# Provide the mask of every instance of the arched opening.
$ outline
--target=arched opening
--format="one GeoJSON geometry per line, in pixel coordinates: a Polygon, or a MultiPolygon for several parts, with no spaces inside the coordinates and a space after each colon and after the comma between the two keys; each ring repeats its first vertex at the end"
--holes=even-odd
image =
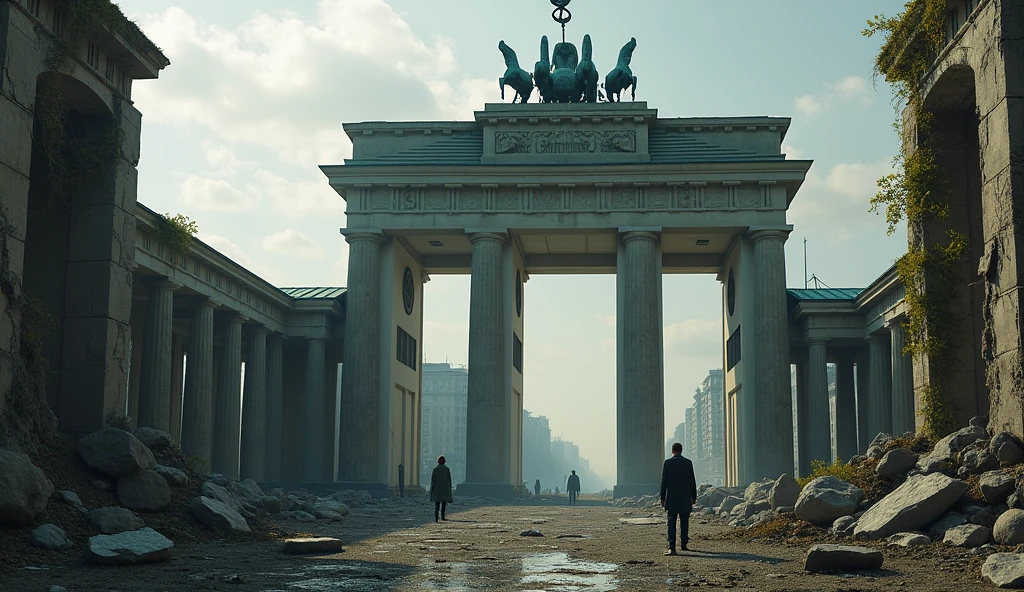
{"type": "Polygon", "coordinates": [[[988,391],[982,359],[984,284],[977,281],[979,266],[986,248],[985,242],[982,201],[982,182],[979,135],[979,116],[975,93],[975,72],[966,66],[947,69],[936,82],[926,98],[924,108],[934,115],[934,144],[937,166],[943,173],[948,184],[946,195],[949,214],[944,220],[930,223],[921,237],[911,237],[911,241],[922,240],[925,247],[948,242],[950,230],[962,234],[968,241],[967,255],[958,265],[955,282],[955,298],[951,307],[959,322],[954,357],[957,363],[946,386],[957,409],[959,425],[965,425],[971,416],[988,414],[988,391]]]}
{"type": "MultiPolygon", "coordinates": [[[[71,427],[66,420],[86,411],[69,393],[85,392],[98,386],[81,374],[69,378],[67,370],[105,364],[104,359],[95,359],[98,352],[84,345],[107,326],[92,322],[96,318],[106,316],[114,295],[93,288],[103,272],[95,264],[112,260],[110,236],[114,195],[113,176],[120,140],[109,108],[90,88],[71,77],[46,72],[38,77],[32,142],[23,284],[25,295],[56,322],[56,328],[43,342],[43,351],[49,367],[46,388],[48,402],[65,427],[71,427]]],[[[83,418],[70,424],[95,423],[103,418],[83,418]]]]}

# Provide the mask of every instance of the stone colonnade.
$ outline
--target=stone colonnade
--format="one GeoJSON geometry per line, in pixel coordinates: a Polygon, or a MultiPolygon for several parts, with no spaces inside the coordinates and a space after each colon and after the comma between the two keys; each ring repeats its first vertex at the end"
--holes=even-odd
{"type": "Polygon", "coordinates": [[[899,435],[916,430],[911,358],[903,354],[905,335],[899,320],[892,320],[879,330],[865,338],[863,345],[853,346],[845,342],[830,348],[831,340],[823,338],[808,338],[804,340],[808,351],[807,357],[797,363],[798,417],[800,452],[800,473],[809,474],[811,460],[830,462],[836,457],[847,462],[851,456],[865,453],[872,439],[879,433],[899,435]],[[835,362],[835,412],[830,407],[827,365],[831,360],[835,362]]]}
{"type": "Polygon", "coordinates": [[[333,481],[334,473],[328,469],[325,401],[335,385],[327,373],[329,357],[325,339],[306,339],[307,347],[293,343],[307,358],[295,381],[305,385],[306,411],[304,417],[296,417],[291,431],[286,424],[284,349],[285,336],[250,320],[235,311],[224,309],[206,297],[179,294],[180,286],[164,278],[145,280],[146,298],[133,301],[138,314],[133,315],[131,367],[127,413],[136,427],[148,427],[168,432],[190,461],[199,461],[200,467],[236,479],[251,478],[261,483],[333,481]],[[297,458],[307,459],[304,467],[289,470],[290,463],[297,458]],[[300,439],[285,438],[286,431],[305,435],[300,439]],[[244,361],[244,394],[242,374],[244,361]]]}

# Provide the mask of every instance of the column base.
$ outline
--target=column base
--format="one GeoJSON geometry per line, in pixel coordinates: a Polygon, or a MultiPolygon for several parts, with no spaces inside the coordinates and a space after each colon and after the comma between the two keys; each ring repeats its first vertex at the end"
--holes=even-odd
{"type": "Polygon", "coordinates": [[[613,492],[613,499],[642,496],[647,495],[655,495],[660,493],[660,484],[619,484],[614,487],[613,492]]]}
{"type": "Polygon", "coordinates": [[[458,485],[455,493],[457,496],[476,497],[484,497],[502,499],[512,499],[514,496],[514,487],[510,484],[493,484],[471,483],[466,482],[458,485]]]}

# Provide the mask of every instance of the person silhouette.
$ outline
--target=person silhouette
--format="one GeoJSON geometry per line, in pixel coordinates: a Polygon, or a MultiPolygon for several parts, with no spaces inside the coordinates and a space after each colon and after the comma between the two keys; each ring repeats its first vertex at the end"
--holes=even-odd
{"type": "Polygon", "coordinates": [[[535,479],[534,489],[535,495],[539,497],[541,493],[541,485],[539,479],[537,479],[536,481],[535,479]]]}
{"type": "Polygon", "coordinates": [[[677,442],[671,446],[672,457],[664,461],[660,490],[660,499],[662,507],[666,509],[668,517],[668,538],[669,548],[664,555],[678,555],[675,548],[676,538],[676,520],[678,516],[681,528],[680,536],[681,550],[688,550],[688,523],[692,507],[696,503],[697,491],[692,462],[688,459],[682,456],[682,444],[677,442]]]}
{"type": "Polygon", "coordinates": [[[435,503],[435,522],[438,522],[439,514],[441,520],[447,520],[445,516],[446,508],[447,504],[453,502],[452,480],[450,470],[446,465],[446,458],[442,455],[437,458],[437,465],[433,470],[431,477],[430,500],[435,503]]]}
{"type": "Polygon", "coordinates": [[[569,505],[576,505],[577,496],[580,491],[580,480],[574,469],[568,478],[566,490],[567,490],[569,497],[569,505]]]}

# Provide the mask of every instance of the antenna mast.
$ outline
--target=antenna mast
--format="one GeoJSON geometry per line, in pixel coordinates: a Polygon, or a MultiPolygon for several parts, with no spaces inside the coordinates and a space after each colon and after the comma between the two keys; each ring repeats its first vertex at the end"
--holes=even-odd
{"type": "Polygon", "coordinates": [[[807,241],[806,236],[803,241],[804,268],[805,286],[806,290],[808,286],[807,259],[807,241]]]}

